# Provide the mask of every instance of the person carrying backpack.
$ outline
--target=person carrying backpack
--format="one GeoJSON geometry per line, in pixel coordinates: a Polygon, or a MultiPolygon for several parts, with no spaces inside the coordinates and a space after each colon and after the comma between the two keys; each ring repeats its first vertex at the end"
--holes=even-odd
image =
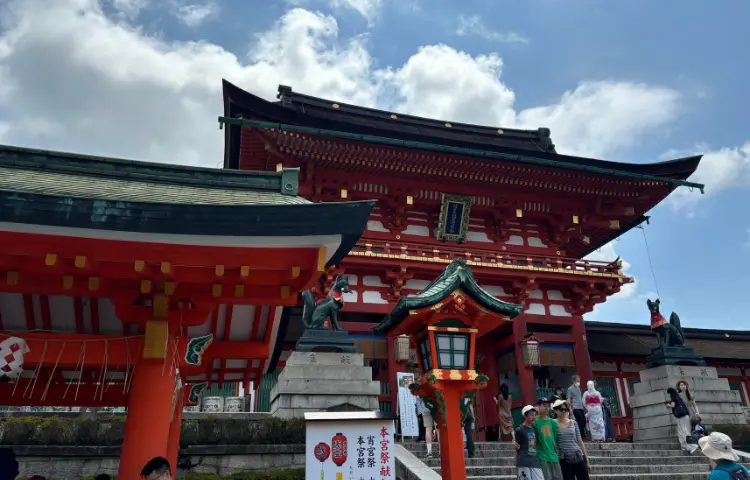
{"type": "Polygon", "coordinates": [[[750,480],[750,471],[742,465],[738,464],[739,456],[733,451],[731,438],[724,434],[718,432],[714,432],[709,435],[699,439],[699,445],[704,455],[713,461],[716,465],[715,469],[708,475],[708,480],[750,480]]]}

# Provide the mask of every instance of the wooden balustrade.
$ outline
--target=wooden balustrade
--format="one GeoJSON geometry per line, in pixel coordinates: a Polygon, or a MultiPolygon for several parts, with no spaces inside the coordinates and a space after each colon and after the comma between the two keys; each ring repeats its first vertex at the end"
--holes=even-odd
{"type": "Polygon", "coordinates": [[[520,253],[503,252],[494,250],[463,249],[459,247],[447,246],[437,247],[433,245],[377,241],[363,238],[352,250],[354,254],[379,256],[380,255],[404,255],[410,257],[424,258],[425,260],[438,258],[448,262],[458,258],[464,258],[469,261],[481,264],[501,264],[513,267],[530,267],[554,269],[561,269],[565,271],[597,274],[618,275],[620,271],[620,265],[616,261],[606,262],[520,253]]]}

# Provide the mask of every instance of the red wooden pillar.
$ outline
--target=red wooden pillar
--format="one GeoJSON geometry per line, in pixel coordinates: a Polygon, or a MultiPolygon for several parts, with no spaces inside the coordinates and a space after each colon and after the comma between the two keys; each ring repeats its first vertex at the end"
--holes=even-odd
{"type": "Polygon", "coordinates": [[[461,420],[460,405],[464,392],[457,382],[444,382],[443,395],[445,403],[445,420],[439,424],[439,438],[442,473],[442,478],[446,480],[466,480],[466,473],[461,420]]]}
{"type": "Polygon", "coordinates": [[[593,380],[594,376],[591,362],[589,354],[585,327],[582,315],[572,317],[572,328],[574,340],[574,350],[577,372],[581,379],[582,386],[581,387],[584,392],[586,388],[585,385],[588,380],[593,380]]]}
{"type": "Polygon", "coordinates": [[[482,414],[480,419],[478,419],[480,426],[485,426],[485,441],[486,439],[486,427],[497,423],[497,414],[496,405],[493,397],[499,393],[499,374],[497,365],[497,361],[493,347],[493,340],[489,334],[479,339],[477,346],[477,353],[483,357],[483,363],[477,367],[477,372],[488,376],[488,382],[487,387],[479,392],[478,394],[482,407],[482,414]]]}
{"type": "Polygon", "coordinates": [[[521,392],[522,400],[524,404],[535,404],[537,400],[533,374],[533,368],[525,367],[521,344],[527,332],[525,317],[519,316],[513,322],[513,327],[514,345],[516,356],[516,362],[518,370],[520,388],[521,392]]]}
{"type": "Polygon", "coordinates": [[[175,383],[174,369],[165,368],[164,360],[147,360],[141,359],[136,366],[129,394],[128,408],[118,476],[118,480],[140,480],[140,471],[149,460],[157,456],[168,457],[167,448],[170,436],[170,429],[175,383]]]}

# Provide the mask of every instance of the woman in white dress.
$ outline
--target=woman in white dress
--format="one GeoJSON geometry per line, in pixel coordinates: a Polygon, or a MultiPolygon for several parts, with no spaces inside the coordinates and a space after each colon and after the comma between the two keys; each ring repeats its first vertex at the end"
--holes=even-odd
{"type": "Polygon", "coordinates": [[[602,406],[603,398],[600,392],[595,389],[595,385],[593,381],[587,381],[587,390],[583,396],[583,402],[586,413],[588,428],[593,442],[603,442],[605,439],[605,433],[606,429],[605,425],[603,408],[602,406]]]}

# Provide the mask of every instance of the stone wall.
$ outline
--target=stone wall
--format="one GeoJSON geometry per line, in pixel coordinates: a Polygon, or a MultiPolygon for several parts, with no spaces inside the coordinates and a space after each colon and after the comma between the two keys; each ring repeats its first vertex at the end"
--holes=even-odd
{"type": "MultiPolygon", "coordinates": [[[[305,463],[305,445],[196,445],[181,450],[178,465],[178,476],[189,472],[228,475],[241,472],[304,467],[305,463]]],[[[51,480],[77,480],[102,473],[116,475],[119,464],[120,447],[70,446],[16,446],[12,449],[16,452],[20,468],[20,479],[35,475],[42,475],[51,480]]]]}

